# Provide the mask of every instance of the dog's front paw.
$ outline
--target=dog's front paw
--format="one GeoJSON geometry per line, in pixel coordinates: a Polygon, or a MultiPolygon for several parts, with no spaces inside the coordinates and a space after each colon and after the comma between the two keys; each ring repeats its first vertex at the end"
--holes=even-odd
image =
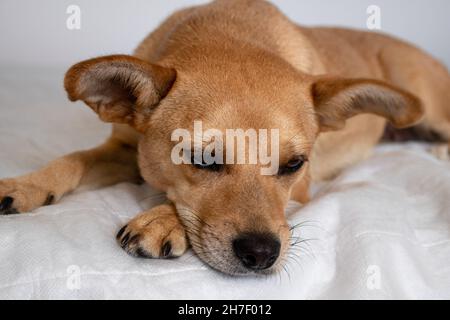
{"type": "Polygon", "coordinates": [[[54,195],[50,192],[32,184],[27,183],[19,179],[6,179],[4,180],[0,180],[0,215],[6,215],[15,214],[23,212],[28,212],[38,207],[51,204],[54,200],[54,195]]]}
{"type": "Polygon", "coordinates": [[[181,256],[188,248],[188,243],[185,231],[176,214],[175,208],[171,205],[162,205],[153,209],[138,216],[132,220],[126,225],[120,229],[117,235],[117,240],[123,249],[129,254],[137,257],[152,258],[169,258],[181,256]]]}

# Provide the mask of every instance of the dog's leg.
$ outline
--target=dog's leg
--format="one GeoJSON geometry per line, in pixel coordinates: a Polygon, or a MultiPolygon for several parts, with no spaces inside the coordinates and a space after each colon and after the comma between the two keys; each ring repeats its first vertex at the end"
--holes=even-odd
{"type": "Polygon", "coordinates": [[[125,181],[139,181],[139,172],[136,161],[136,149],[113,137],[104,144],[91,150],[76,152],[50,162],[47,166],[39,170],[23,176],[9,179],[0,180],[0,215],[27,212],[39,207],[51,204],[60,199],[65,194],[80,186],[99,187],[125,181]]]}
{"type": "Polygon", "coordinates": [[[148,258],[165,258],[181,256],[187,249],[188,245],[185,230],[177,215],[176,208],[171,204],[163,204],[141,214],[134,218],[126,225],[120,229],[117,235],[117,239],[122,248],[128,253],[134,256],[148,258]]]}

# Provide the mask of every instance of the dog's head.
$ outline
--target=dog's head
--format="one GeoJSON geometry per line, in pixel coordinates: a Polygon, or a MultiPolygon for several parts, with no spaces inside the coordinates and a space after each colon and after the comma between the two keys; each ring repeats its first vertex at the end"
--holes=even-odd
{"type": "MultiPolygon", "coordinates": [[[[422,116],[420,102],[411,94],[376,80],[324,78],[302,75],[281,59],[261,56],[237,61],[223,66],[220,62],[191,64],[172,68],[153,64],[128,56],[109,56],[86,61],[73,66],[66,75],[65,84],[71,100],[82,100],[94,110],[103,121],[129,124],[143,134],[139,144],[139,163],[142,175],[150,184],[167,192],[168,198],[175,203],[181,220],[186,228],[193,249],[203,260],[216,269],[230,274],[263,273],[272,271],[282,264],[290,245],[290,230],[285,218],[284,210],[294,185],[303,185],[306,193],[308,182],[309,158],[316,138],[321,131],[341,129],[345,124],[345,120],[361,113],[370,113],[384,117],[398,127],[410,126],[422,116]],[[211,147],[211,134],[215,140],[231,140],[226,134],[226,129],[256,130],[267,129],[270,137],[266,139],[268,154],[278,165],[271,175],[263,174],[261,170],[271,165],[267,163],[231,163],[224,161],[204,162],[201,155],[208,150],[210,155],[220,152],[211,147]],[[183,151],[181,163],[173,160],[180,136],[174,137],[174,131],[185,129],[186,140],[200,140],[188,142],[191,153],[183,151]],[[198,138],[193,128],[196,121],[201,123],[203,132],[210,132],[198,138]],[[276,129],[279,136],[270,136],[270,130],[276,129]]],[[[248,144],[229,144],[223,141],[223,159],[232,153],[234,162],[240,150],[247,161],[251,156],[248,144]]]]}

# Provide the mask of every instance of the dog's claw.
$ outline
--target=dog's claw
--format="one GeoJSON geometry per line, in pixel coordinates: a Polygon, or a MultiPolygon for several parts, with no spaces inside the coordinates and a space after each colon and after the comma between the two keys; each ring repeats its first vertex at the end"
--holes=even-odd
{"type": "Polygon", "coordinates": [[[141,247],[139,247],[136,249],[135,256],[142,258],[149,258],[147,259],[153,258],[151,254],[150,254],[141,247]]]}
{"type": "Polygon", "coordinates": [[[128,232],[121,240],[120,242],[123,249],[124,247],[124,250],[127,245],[129,240],[130,234],[130,232],[128,232]]]}
{"type": "Polygon", "coordinates": [[[19,212],[14,208],[12,207],[13,201],[14,203],[14,198],[13,198],[9,196],[5,196],[0,203],[0,215],[7,215],[16,214],[19,212]]]}
{"type": "Polygon", "coordinates": [[[127,226],[128,225],[126,225],[122,227],[118,232],[116,236],[116,239],[120,239],[122,236],[127,226]]]}
{"type": "Polygon", "coordinates": [[[172,250],[172,246],[170,242],[171,241],[167,241],[163,246],[161,250],[161,256],[164,258],[166,258],[170,256],[172,250]]]}
{"type": "Polygon", "coordinates": [[[0,211],[4,211],[10,209],[12,204],[14,200],[12,197],[7,196],[5,197],[4,197],[0,203],[0,211]]]}

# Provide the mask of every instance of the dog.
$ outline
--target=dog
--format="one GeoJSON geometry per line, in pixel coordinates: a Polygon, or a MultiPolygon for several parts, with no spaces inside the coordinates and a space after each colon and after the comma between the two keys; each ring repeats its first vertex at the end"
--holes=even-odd
{"type": "Polygon", "coordinates": [[[181,10],[173,14],[143,41],[132,55],[113,55],[83,61],[71,67],[65,75],[65,88],[71,101],[81,100],[98,114],[101,120],[113,123],[112,135],[105,143],[91,150],[76,152],[55,160],[40,170],[20,177],[0,180],[0,213],[5,214],[23,213],[53,203],[80,186],[104,186],[126,181],[137,182],[141,180],[166,193],[168,201],[138,215],[117,232],[117,241],[126,252],[137,257],[154,258],[180,257],[191,246],[196,254],[214,269],[233,275],[266,274],[276,272],[284,263],[290,244],[291,232],[283,211],[289,199],[305,204],[310,200],[309,187],[312,182],[331,179],[344,169],[368,157],[376,144],[384,137],[414,137],[441,143],[448,148],[450,137],[450,77],[447,69],[432,57],[412,45],[383,34],[344,29],[301,27],[292,22],[273,5],[263,0],[218,0],[211,3],[181,10]],[[279,129],[279,169],[275,175],[260,175],[260,164],[241,165],[195,162],[191,164],[174,164],[170,157],[174,144],[170,135],[178,128],[192,129],[192,124],[199,119],[205,128],[279,129]]]}

